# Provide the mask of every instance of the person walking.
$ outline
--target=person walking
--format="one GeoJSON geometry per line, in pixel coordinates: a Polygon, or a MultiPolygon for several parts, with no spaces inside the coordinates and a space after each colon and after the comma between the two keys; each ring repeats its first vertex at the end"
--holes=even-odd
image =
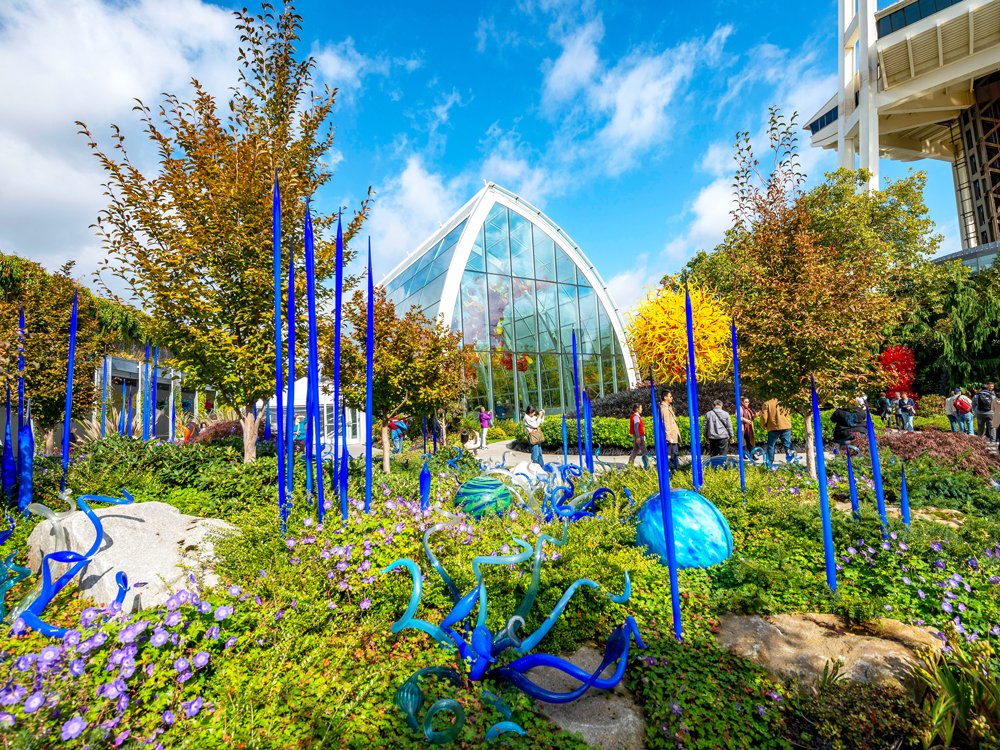
{"type": "Polygon", "coordinates": [[[390,437],[393,443],[393,454],[399,454],[402,450],[402,444],[403,438],[408,428],[408,424],[405,416],[402,415],[390,422],[390,437]]]}
{"type": "Polygon", "coordinates": [[[780,405],[777,399],[771,399],[763,404],[760,414],[762,425],[767,432],[766,459],[768,465],[773,465],[775,457],[775,446],[779,440],[784,447],[787,461],[793,452],[791,440],[791,417],[787,409],[780,405]]]}
{"type": "Polygon", "coordinates": [[[481,432],[480,446],[484,449],[487,448],[487,439],[489,427],[493,418],[493,414],[492,411],[486,411],[484,406],[479,406],[479,420],[481,432]]]}
{"type": "Polygon", "coordinates": [[[913,419],[916,414],[916,407],[914,399],[905,392],[898,392],[899,400],[898,407],[903,423],[903,429],[909,433],[914,433],[913,419]]]}
{"type": "Polygon", "coordinates": [[[710,455],[714,457],[728,455],[728,444],[735,442],[735,435],[729,413],[722,408],[722,401],[717,399],[714,403],[713,409],[704,416],[704,426],[705,434],[710,446],[710,455]]]}
{"type": "Polygon", "coordinates": [[[293,449],[300,450],[304,450],[306,437],[306,429],[307,427],[304,415],[303,414],[296,415],[293,430],[293,449]]]}
{"type": "Polygon", "coordinates": [[[904,424],[902,404],[904,394],[901,392],[892,392],[891,397],[892,413],[893,413],[895,428],[900,431],[904,429],[904,424]]]}
{"type": "Polygon", "coordinates": [[[534,406],[528,405],[525,410],[524,423],[528,436],[529,443],[531,450],[531,461],[544,468],[542,453],[542,444],[544,437],[541,427],[545,419],[545,414],[544,410],[536,410],[534,406]]]}
{"type": "Polygon", "coordinates": [[[641,415],[642,413],[642,403],[634,403],[632,407],[632,414],[630,418],[629,430],[633,440],[633,445],[628,462],[628,466],[632,465],[637,456],[645,457],[647,451],[643,420],[641,415]]]}
{"type": "Polygon", "coordinates": [[[972,400],[964,394],[961,388],[954,388],[952,396],[945,401],[945,412],[949,419],[953,432],[961,432],[972,435],[973,431],[973,425],[972,400]]]}
{"type": "Polygon", "coordinates": [[[757,414],[750,406],[750,399],[743,396],[741,408],[741,427],[743,431],[743,443],[745,451],[753,451],[756,447],[756,441],[754,423],[757,414]]]}
{"type": "Polygon", "coordinates": [[[885,391],[879,393],[878,397],[876,401],[877,415],[881,420],[884,428],[889,428],[891,409],[891,403],[885,391]]]}
{"type": "Polygon", "coordinates": [[[995,435],[993,424],[995,395],[993,389],[994,383],[987,383],[977,392],[973,400],[974,409],[976,420],[976,435],[985,436],[988,441],[994,441],[995,435]]]}
{"type": "Polygon", "coordinates": [[[677,461],[680,433],[673,405],[673,393],[667,390],[661,395],[660,411],[663,424],[666,442],[668,465],[672,459],[674,471],[677,471],[677,461]]]}

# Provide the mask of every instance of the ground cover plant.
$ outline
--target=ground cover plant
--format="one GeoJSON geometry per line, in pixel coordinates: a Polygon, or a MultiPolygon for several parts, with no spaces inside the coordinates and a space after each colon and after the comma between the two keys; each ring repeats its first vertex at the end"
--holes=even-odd
{"type": "MultiPolygon", "coordinates": [[[[124,483],[140,502],[165,501],[187,513],[222,516],[238,529],[217,543],[223,585],[211,592],[196,579],[166,607],[133,615],[100,610],[66,592],[50,606],[54,621],[79,632],[60,643],[29,632],[14,636],[4,648],[7,674],[0,702],[7,746],[138,747],[147,741],[167,747],[425,747],[423,736],[410,731],[391,698],[413,671],[431,665],[468,668],[422,633],[389,631],[411,594],[408,574],[379,572],[395,558],[415,559],[427,578],[418,617],[438,623],[452,603],[423,556],[421,538],[434,516],[419,508],[420,445],[375,482],[373,513],[364,515],[364,462],[351,460],[347,524],[332,514],[321,527],[297,484],[287,538],[279,534],[273,453],[263,443],[258,462],[246,466],[241,448],[226,442],[176,446],[115,438],[86,444],[75,457],[68,482],[73,492],[119,493],[124,483]]],[[[646,747],[889,747],[937,732],[930,708],[858,686],[827,686],[815,693],[774,682],[758,666],[718,650],[712,638],[720,615],[727,613],[830,612],[861,622],[880,616],[963,631],[958,637],[991,644],[1000,634],[1000,530],[995,513],[974,506],[957,530],[917,518],[910,530],[893,518],[885,541],[868,487],[871,467],[859,456],[854,465],[862,491],[861,521],[842,511],[832,515],[840,585],[835,596],[825,587],[817,485],[801,471],[751,470],[744,495],[735,472],[708,472],[703,492],[728,518],[736,553],[721,566],[679,572],[685,644],[673,641],[668,573],[634,546],[634,514],[656,485],[655,473],[637,467],[600,477],[614,495],[600,501],[596,517],[575,523],[564,548],[546,547],[537,612],[548,613],[565,587],[584,576],[608,591],[620,591],[628,569],[633,597],[623,606],[584,588],[541,645],[555,655],[601,639],[628,615],[634,616],[649,649],[631,652],[626,684],[646,713],[646,747]],[[859,710],[865,703],[881,707],[876,714],[859,710]]],[[[506,703],[526,736],[504,735],[507,747],[583,748],[585,743],[550,724],[528,698],[504,684],[424,682],[425,706],[441,697],[459,700],[467,716],[456,746],[480,746],[488,728],[504,718],[481,692],[487,687],[506,703]]],[[[473,556],[508,553],[513,532],[531,541],[561,528],[519,508],[504,518],[466,519],[431,538],[437,553],[463,592],[475,584],[467,566],[473,556]]],[[[449,508],[459,483],[481,471],[472,456],[444,447],[427,461],[433,477],[431,500],[449,508]]],[[[486,581],[497,612],[510,611],[527,588],[526,566],[486,568],[486,581]]],[[[886,447],[883,459],[890,510],[899,502],[891,484],[901,460],[886,447]]],[[[31,522],[22,523],[1,552],[23,558],[31,522]]],[[[841,457],[828,467],[832,496],[844,491],[846,468],[841,457]]],[[[987,479],[958,466],[946,472],[993,493],[987,479]]],[[[34,576],[7,594],[10,607],[35,583],[34,576]]],[[[675,487],[690,487],[690,474],[674,474],[675,487]]],[[[945,502],[928,482],[927,503],[945,502]]],[[[42,493],[55,504],[55,478],[42,493]]],[[[914,487],[925,467],[915,466],[914,487]]]]}

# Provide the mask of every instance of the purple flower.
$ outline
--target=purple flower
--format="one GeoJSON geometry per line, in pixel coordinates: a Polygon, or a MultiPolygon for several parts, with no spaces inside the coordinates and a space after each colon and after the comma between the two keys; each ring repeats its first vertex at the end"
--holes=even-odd
{"type": "Polygon", "coordinates": [[[259,574],[261,578],[265,578],[267,577],[267,573],[262,569],[260,569],[259,572],[259,574]]]}
{"type": "Polygon", "coordinates": [[[15,718],[12,714],[5,712],[0,712],[0,727],[8,728],[14,726],[15,722],[15,718]]]}
{"type": "Polygon", "coordinates": [[[220,629],[218,625],[214,625],[206,632],[206,637],[210,640],[214,640],[218,638],[220,633],[220,629]]]}
{"type": "Polygon", "coordinates": [[[197,716],[201,709],[204,702],[202,697],[198,695],[198,697],[184,704],[186,716],[190,718],[197,716]]]}
{"type": "Polygon", "coordinates": [[[205,651],[201,651],[196,654],[193,658],[193,664],[196,669],[203,668],[209,663],[210,659],[210,655],[205,651]]]}
{"type": "Polygon", "coordinates": [[[163,629],[155,631],[150,640],[150,644],[155,647],[159,647],[163,645],[167,642],[168,638],[168,634],[163,629]]]}
{"type": "Polygon", "coordinates": [[[27,654],[20,657],[15,664],[16,670],[23,672],[30,669],[37,659],[36,654],[27,654]]]}
{"type": "Polygon", "coordinates": [[[174,611],[169,614],[165,619],[164,624],[168,627],[174,627],[178,625],[182,620],[182,614],[178,611],[174,611]]]}
{"type": "Polygon", "coordinates": [[[183,683],[190,679],[193,675],[190,670],[187,670],[178,675],[177,680],[178,683],[183,683]]]}
{"type": "Polygon", "coordinates": [[[672,714],[676,716],[680,716],[683,712],[683,708],[675,701],[671,701],[668,705],[669,705],[672,714]]]}
{"type": "Polygon", "coordinates": [[[773,691],[767,691],[766,695],[775,701],[780,701],[784,698],[781,695],[773,691]]]}
{"type": "Polygon", "coordinates": [[[237,585],[229,586],[228,592],[231,597],[236,597],[240,596],[241,592],[241,587],[237,585]]]}
{"type": "Polygon", "coordinates": [[[881,544],[882,549],[887,551],[891,549],[891,544],[887,541],[881,544]]]}
{"type": "Polygon", "coordinates": [[[933,542],[930,546],[934,551],[938,552],[942,551],[943,548],[940,542],[933,542]]]}
{"type": "Polygon", "coordinates": [[[370,599],[366,598],[361,601],[359,606],[362,610],[366,610],[370,607],[372,603],[370,599]]]}
{"type": "Polygon", "coordinates": [[[74,676],[79,676],[83,674],[85,670],[85,662],[81,659],[76,659],[71,661],[69,665],[70,671],[74,676]]]}
{"type": "Polygon", "coordinates": [[[941,606],[942,610],[948,613],[953,613],[953,608],[949,601],[944,601],[941,606]]]}
{"type": "Polygon", "coordinates": [[[40,665],[48,664],[58,659],[62,652],[61,648],[49,645],[42,649],[38,661],[40,665]]]}
{"type": "Polygon", "coordinates": [[[43,692],[40,691],[33,694],[26,699],[23,706],[23,710],[26,714],[35,712],[37,710],[45,703],[45,696],[43,692]]]}
{"type": "Polygon", "coordinates": [[[89,725],[81,717],[77,716],[64,723],[61,732],[61,737],[63,741],[67,741],[78,738],[89,725]]]}
{"type": "Polygon", "coordinates": [[[288,548],[288,549],[292,549],[296,546],[297,540],[293,538],[288,538],[285,543],[288,548]]]}
{"type": "Polygon", "coordinates": [[[113,743],[113,747],[119,747],[129,737],[131,733],[131,729],[127,729],[120,733],[115,739],[113,743]]]}
{"type": "Polygon", "coordinates": [[[926,597],[925,593],[921,590],[923,589],[918,589],[917,593],[920,599],[925,599],[926,597]]]}
{"type": "Polygon", "coordinates": [[[15,705],[20,702],[26,693],[26,690],[23,686],[15,685],[11,688],[0,691],[0,704],[5,705],[15,705]]]}
{"type": "Polygon", "coordinates": [[[179,607],[181,603],[178,596],[176,594],[171,596],[166,600],[165,605],[167,610],[171,611],[175,610],[179,607]]]}
{"type": "Polygon", "coordinates": [[[81,640],[81,634],[76,630],[68,630],[63,637],[63,644],[68,647],[78,645],[81,640]]]}
{"type": "Polygon", "coordinates": [[[767,711],[764,707],[760,705],[756,705],[756,710],[758,714],[762,717],[766,715],[767,711]]]}
{"type": "Polygon", "coordinates": [[[221,606],[215,611],[214,616],[217,621],[223,621],[229,617],[234,611],[232,606],[225,605],[221,606]]]}
{"type": "Polygon", "coordinates": [[[190,662],[185,658],[181,657],[176,660],[173,664],[173,668],[178,672],[182,672],[186,671],[190,667],[190,662]]]}
{"type": "Polygon", "coordinates": [[[899,544],[899,548],[904,551],[908,551],[909,547],[908,546],[905,542],[900,542],[899,544]]]}
{"type": "Polygon", "coordinates": [[[98,617],[100,613],[98,609],[91,607],[86,608],[81,615],[81,623],[86,624],[90,624],[98,617]]]}
{"type": "Polygon", "coordinates": [[[853,555],[857,554],[857,549],[853,547],[848,547],[847,551],[849,555],[853,555]]]}
{"type": "Polygon", "coordinates": [[[168,710],[163,712],[162,717],[163,722],[169,725],[174,724],[176,720],[175,716],[172,711],[168,710]]]}
{"type": "Polygon", "coordinates": [[[890,532],[890,538],[895,541],[896,540],[899,538],[895,532],[890,532]]]}
{"type": "Polygon", "coordinates": [[[908,586],[911,585],[911,581],[908,577],[904,576],[902,579],[903,583],[908,586]]]}
{"type": "Polygon", "coordinates": [[[978,568],[979,564],[978,560],[975,558],[971,558],[968,560],[968,564],[973,568],[978,568]]]}

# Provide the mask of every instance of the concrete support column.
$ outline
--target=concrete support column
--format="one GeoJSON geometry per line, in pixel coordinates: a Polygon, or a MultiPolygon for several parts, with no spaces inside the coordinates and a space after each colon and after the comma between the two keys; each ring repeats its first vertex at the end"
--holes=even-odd
{"type": "Polygon", "coordinates": [[[879,134],[877,100],[877,56],[876,45],[877,37],[875,20],[876,0],[858,0],[859,56],[860,77],[859,106],[859,144],[860,168],[870,170],[869,189],[878,190],[880,186],[879,175],[879,134]]]}

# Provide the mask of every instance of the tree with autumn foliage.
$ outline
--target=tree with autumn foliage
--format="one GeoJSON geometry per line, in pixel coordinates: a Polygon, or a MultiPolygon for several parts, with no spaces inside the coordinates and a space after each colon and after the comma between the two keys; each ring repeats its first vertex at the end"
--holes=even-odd
{"type": "MultiPolygon", "coordinates": [[[[676,383],[685,380],[688,354],[684,281],[677,277],[665,277],[661,286],[648,292],[626,316],[626,336],[640,372],[647,374],[651,365],[657,382],[676,383]]],[[[689,288],[692,306],[693,333],[698,382],[712,382],[732,370],[729,316],[718,296],[710,289],[689,280],[689,288]]]]}
{"type": "Polygon", "coordinates": [[[96,405],[97,391],[93,375],[106,349],[114,350],[132,344],[141,334],[145,319],[141,313],[97,297],[71,277],[72,262],[51,275],[37,263],[19,257],[0,254],[0,366],[5,374],[4,384],[10,388],[13,413],[17,413],[18,375],[24,375],[26,401],[30,404],[32,417],[42,432],[45,453],[54,453],[56,428],[64,419],[71,316],[74,293],[78,294],[78,312],[71,416],[77,420],[85,419],[96,405]],[[18,371],[18,350],[20,345],[19,316],[23,305],[26,331],[23,342],[25,366],[24,371],[18,371]]]}
{"type": "MultiPolygon", "coordinates": [[[[147,137],[160,156],[157,171],[147,178],[127,155],[122,134],[112,125],[113,153],[102,150],[83,123],[79,123],[109,177],[105,188],[111,204],[98,217],[97,228],[108,256],[103,270],[120,278],[152,317],[148,337],[171,351],[173,367],[187,373],[186,387],[214,389],[217,404],[239,411],[243,427],[245,462],[255,460],[258,427],[264,411],[254,417],[254,405],[275,395],[274,284],[272,273],[272,187],[276,176],[282,188],[283,269],[294,263],[298,277],[304,279],[303,236],[305,201],[332,178],[327,157],[334,138],[328,122],[337,90],[313,88],[314,58],[298,59],[296,46],[302,20],[288,4],[280,14],[265,3],[262,15],[235,12],[242,42],[238,57],[238,83],[221,114],[216,100],[194,79],[191,102],[168,94],[155,111],[141,102],[137,108],[147,137]]],[[[316,292],[321,307],[330,301],[335,263],[335,244],[326,239],[338,215],[314,213],[316,292]]],[[[368,213],[366,200],[345,230],[345,242],[355,235],[368,213]]],[[[304,312],[306,283],[297,284],[297,310],[304,312]]],[[[282,282],[283,310],[287,309],[287,283],[282,282]]],[[[303,367],[306,347],[298,348],[303,367]]]]}
{"type": "Polygon", "coordinates": [[[887,380],[887,391],[896,392],[902,391],[912,395],[916,369],[913,349],[903,346],[893,346],[886,349],[879,357],[879,362],[885,373],[887,380]]]}
{"type": "MultiPolygon", "coordinates": [[[[375,287],[374,320],[373,417],[380,422],[383,472],[389,473],[391,452],[389,437],[389,422],[397,416],[430,414],[463,398],[475,384],[475,352],[461,346],[462,334],[447,329],[439,320],[430,320],[414,308],[399,317],[382,287],[375,287]]],[[[358,290],[344,306],[343,313],[348,333],[341,339],[341,388],[346,406],[362,410],[366,408],[367,378],[366,367],[367,329],[367,296],[358,290]]],[[[327,379],[333,381],[333,323],[324,321],[321,339],[321,359],[327,379]]]]}
{"type": "MultiPolygon", "coordinates": [[[[903,306],[884,279],[886,251],[873,245],[891,241],[891,232],[862,231],[848,222],[818,222],[810,209],[818,194],[802,191],[804,177],[798,162],[795,117],[786,120],[773,108],[767,130],[774,159],[765,170],[753,153],[748,132],[737,137],[734,226],[727,234],[725,244],[732,268],[733,293],[730,299],[739,334],[742,376],[762,399],[774,398],[805,416],[809,475],[815,477],[815,454],[811,416],[810,376],[814,376],[821,400],[839,404],[883,383],[886,377],[878,361],[886,331],[899,321],[903,306]]],[[[893,214],[887,213],[880,222],[892,224],[893,214]]]]}

